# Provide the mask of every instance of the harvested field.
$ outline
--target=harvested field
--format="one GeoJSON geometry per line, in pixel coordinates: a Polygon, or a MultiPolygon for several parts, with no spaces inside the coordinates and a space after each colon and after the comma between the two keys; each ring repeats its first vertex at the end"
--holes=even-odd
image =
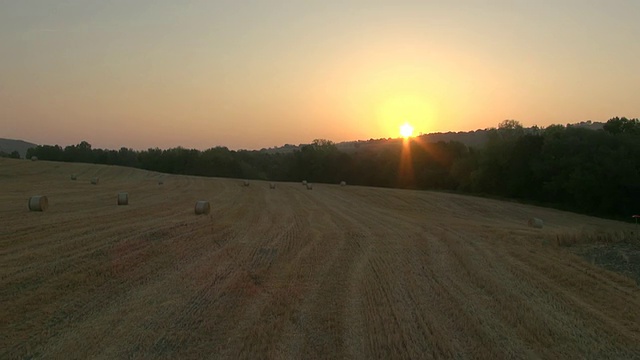
{"type": "Polygon", "coordinates": [[[633,278],[604,268],[557,243],[559,236],[590,233],[611,234],[610,238],[637,245],[634,225],[537,207],[450,194],[319,184],[310,192],[298,183],[277,183],[279,191],[270,191],[265,181],[249,187],[238,186],[238,180],[169,175],[121,167],[0,159],[0,316],[2,327],[0,358],[294,358],[422,358],[536,358],[640,358],[640,289],[633,278]],[[49,206],[46,212],[29,212],[26,203],[31,194],[48,194],[49,206]],[[209,215],[194,216],[194,202],[206,198],[212,205],[209,215]],[[135,201],[126,206],[116,206],[113,195],[125,188],[135,201]],[[527,219],[534,217],[544,219],[544,229],[528,228],[527,219]],[[99,187],[84,181],[69,182],[70,172],[82,179],[101,178],[99,187]]]}

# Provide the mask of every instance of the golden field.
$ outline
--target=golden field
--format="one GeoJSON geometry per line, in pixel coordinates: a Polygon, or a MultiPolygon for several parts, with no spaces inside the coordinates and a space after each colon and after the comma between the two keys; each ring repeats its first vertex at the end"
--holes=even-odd
{"type": "Polygon", "coordinates": [[[170,175],[114,166],[0,159],[0,358],[165,358],[282,359],[473,358],[491,359],[540,358],[640,359],[640,289],[633,279],[589,263],[565,246],[565,242],[639,241],[634,225],[539,207],[445,193],[317,184],[309,191],[299,183],[279,183],[271,190],[268,182],[253,181],[245,188],[241,180],[170,175]],[[47,195],[50,207],[43,212],[29,212],[26,204],[31,195],[47,195]],[[194,207],[196,200],[210,200],[211,214],[195,216],[194,207]],[[527,228],[527,219],[535,216],[545,221],[544,229],[527,228]],[[117,193],[129,192],[129,205],[117,206],[117,193]],[[99,185],[89,184],[92,177],[100,177],[99,185]]]}

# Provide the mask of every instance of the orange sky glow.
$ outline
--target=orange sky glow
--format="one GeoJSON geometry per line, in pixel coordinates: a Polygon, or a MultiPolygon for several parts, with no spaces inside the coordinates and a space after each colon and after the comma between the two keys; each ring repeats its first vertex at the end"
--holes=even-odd
{"type": "Polygon", "coordinates": [[[640,1],[604,1],[476,2],[436,2],[414,1],[375,2],[349,1],[270,2],[141,0],[137,2],[84,0],[56,1],[8,1],[0,3],[0,137],[64,146],[86,140],[95,147],[144,149],[158,147],[255,149],[308,142],[319,137],[337,142],[401,136],[398,128],[406,122],[414,126],[414,133],[464,131],[493,127],[505,119],[515,119],[530,127],[589,120],[604,121],[615,116],[640,117],[640,21],[640,1]]]}

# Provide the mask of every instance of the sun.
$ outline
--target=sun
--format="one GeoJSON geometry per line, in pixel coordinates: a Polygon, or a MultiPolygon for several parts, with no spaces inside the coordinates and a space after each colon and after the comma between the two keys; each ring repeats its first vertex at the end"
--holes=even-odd
{"type": "Polygon", "coordinates": [[[404,123],[400,128],[400,133],[403,137],[407,138],[412,136],[414,128],[411,125],[407,123],[404,123]]]}

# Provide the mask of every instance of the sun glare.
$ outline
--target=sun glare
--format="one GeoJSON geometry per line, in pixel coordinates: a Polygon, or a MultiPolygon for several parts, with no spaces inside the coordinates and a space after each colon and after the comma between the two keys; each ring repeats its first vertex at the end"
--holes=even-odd
{"type": "Polygon", "coordinates": [[[403,137],[407,138],[412,136],[414,128],[411,125],[407,123],[404,123],[400,128],[400,133],[403,137]]]}

